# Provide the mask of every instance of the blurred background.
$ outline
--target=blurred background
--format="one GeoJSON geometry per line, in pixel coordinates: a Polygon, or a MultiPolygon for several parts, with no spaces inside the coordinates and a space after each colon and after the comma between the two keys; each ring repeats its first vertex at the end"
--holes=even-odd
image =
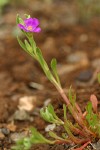
{"type": "MultiPolygon", "coordinates": [[[[29,80],[36,80],[37,76],[34,77],[28,74],[32,73],[33,67],[30,63],[34,64],[32,59],[26,54],[21,50],[16,39],[17,35],[23,38],[23,36],[21,32],[16,25],[16,15],[19,14],[23,19],[25,18],[24,14],[30,14],[33,18],[35,17],[39,19],[42,30],[41,34],[34,34],[37,43],[40,47],[47,62],[49,63],[53,57],[56,57],[58,61],[58,68],[59,74],[64,75],[63,80],[65,86],[71,84],[71,79],[67,81],[67,74],[76,69],[81,69],[80,64],[82,64],[83,68],[91,65],[91,60],[97,58],[96,62],[92,62],[93,66],[97,67],[100,62],[99,58],[100,54],[100,47],[99,49],[100,43],[100,0],[0,0],[0,59],[1,61],[0,66],[1,74],[2,74],[2,70],[9,71],[9,73],[7,71],[7,77],[9,75],[13,80],[18,81],[22,81],[25,77],[25,82],[29,80]],[[23,77],[24,72],[27,74],[23,77]]],[[[2,76],[0,79],[3,81],[2,76]]],[[[39,67],[37,63],[35,64],[39,67]]],[[[3,89],[1,85],[1,90],[3,89]]]]}

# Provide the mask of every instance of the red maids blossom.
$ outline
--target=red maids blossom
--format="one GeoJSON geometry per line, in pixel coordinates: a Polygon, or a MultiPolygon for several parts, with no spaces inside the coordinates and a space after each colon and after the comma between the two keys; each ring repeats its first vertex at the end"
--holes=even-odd
{"type": "Polygon", "coordinates": [[[37,26],[39,26],[39,20],[35,18],[29,18],[24,20],[24,24],[18,24],[18,27],[26,32],[37,32],[37,33],[41,31],[41,28],[37,26]]]}

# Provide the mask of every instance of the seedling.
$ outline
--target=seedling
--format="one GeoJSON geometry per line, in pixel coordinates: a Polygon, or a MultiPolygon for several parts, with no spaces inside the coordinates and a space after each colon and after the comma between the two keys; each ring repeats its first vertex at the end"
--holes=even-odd
{"type": "Polygon", "coordinates": [[[30,149],[30,148],[32,144],[41,143],[55,144],[68,143],[72,143],[80,145],[82,145],[81,147],[76,150],[81,150],[85,147],[96,138],[100,138],[100,116],[98,110],[98,101],[95,95],[91,95],[90,100],[86,107],[86,111],[82,112],[80,107],[79,106],[76,101],[76,97],[75,93],[73,93],[71,88],[69,89],[68,96],[65,93],[60,82],[60,80],[57,71],[57,63],[56,59],[52,59],[51,64],[51,70],[48,65],[44,59],[41,51],[37,46],[33,37],[33,32],[40,32],[41,30],[38,19],[34,18],[29,17],[31,16],[25,15],[26,17],[27,18],[23,21],[18,15],[17,18],[17,22],[18,26],[26,37],[27,39],[24,40],[24,42],[17,38],[19,43],[21,47],[37,61],[38,61],[45,74],[48,79],[55,87],[59,93],[62,97],[64,102],[63,106],[64,116],[62,121],[56,114],[52,105],[50,104],[45,108],[40,109],[40,113],[44,120],[50,123],[56,124],[56,126],[63,126],[63,127],[65,131],[61,136],[58,136],[55,132],[51,131],[49,133],[50,137],[54,138],[51,140],[47,139],[38,132],[35,128],[31,128],[30,130],[31,132],[30,136],[19,141],[16,144],[12,149],[19,150],[23,149],[27,150],[30,149]],[[73,117],[75,121],[73,124],[67,117],[67,108],[73,117]]]}

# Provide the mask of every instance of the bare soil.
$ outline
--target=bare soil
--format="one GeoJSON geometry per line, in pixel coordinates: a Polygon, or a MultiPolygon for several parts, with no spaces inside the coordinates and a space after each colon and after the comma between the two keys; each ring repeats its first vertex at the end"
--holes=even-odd
{"type": "MultiPolygon", "coordinates": [[[[14,142],[12,142],[11,137],[11,133],[20,133],[29,129],[30,125],[36,127],[41,133],[45,134],[44,130],[47,124],[39,115],[34,115],[34,111],[38,108],[39,109],[44,106],[44,101],[46,101],[49,97],[59,117],[63,118],[63,113],[62,106],[63,102],[62,99],[56,90],[44,75],[38,63],[33,60],[30,56],[23,51],[18,44],[17,40],[9,33],[6,36],[6,33],[3,38],[1,33],[0,44],[0,103],[0,129],[6,128],[10,122],[10,118],[18,109],[19,98],[23,96],[35,96],[37,99],[35,107],[29,114],[30,116],[34,118],[33,121],[26,120],[24,121],[14,121],[15,127],[16,125],[16,130],[7,134],[4,138],[0,140],[0,150],[9,150],[14,142]],[[30,85],[31,82],[35,82],[40,84],[44,86],[44,90],[39,90],[32,87],[30,85]]],[[[82,109],[83,111],[89,99],[91,94],[95,94],[100,101],[100,86],[97,81],[95,73],[98,68],[100,68],[100,18],[93,18],[88,24],[84,25],[80,24],[68,25],[61,24],[55,29],[50,28],[43,31],[40,34],[34,35],[38,45],[42,50],[45,58],[48,64],[53,57],[57,58],[58,64],[58,70],[61,79],[62,85],[66,93],[66,95],[71,84],[77,95],[77,101],[82,109]],[[73,59],[69,61],[68,57],[73,54],[73,55],[78,52],[83,52],[85,55],[82,60],[76,59],[76,62],[73,62],[73,59]],[[83,76],[80,74],[83,73],[83,76]]],[[[42,144],[43,145],[38,144],[33,146],[31,150],[64,150],[69,148],[68,145],[56,145],[50,146],[52,145],[42,144]]],[[[4,14],[4,23],[6,24],[7,19],[13,16],[7,16],[7,14],[4,14]]],[[[8,23],[14,25],[14,15],[10,22],[8,23]]],[[[35,16],[41,16],[38,12],[35,16]]],[[[47,15],[43,13],[44,16],[48,18],[49,17],[44,15],[47,15]]],[[[8,14],[11,15],[11,12],[8,14]]],[[[3,24],[0,25],[3,26],[3,24]]]]}

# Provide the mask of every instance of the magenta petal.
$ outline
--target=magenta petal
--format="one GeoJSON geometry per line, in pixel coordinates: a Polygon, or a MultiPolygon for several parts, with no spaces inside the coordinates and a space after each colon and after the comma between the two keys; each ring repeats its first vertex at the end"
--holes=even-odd
{"type": "Polygon", "coordinates": [[[38,19],[34,18],[33,19],[33,25],[37,26],[36,27],[40,24],[38,19]]]}
{"type": "Polygon", "coordinates": [[[32,25],[34,28],[38,26],[39,24],[39,23],[38,19],[34,18],[27,18],[29,19],[25,19],[24,22],[26,26],[28,26],[32,25]]]}
{"type": "Polygon", "coordinates": [[[20,29],[25,31],[26,32],[37,32],[37,33],[41,31],[41,29],[42,28],[38,27],[39,23],[39,20],[35,18],[28,18],[24,20],[24,25],[22,24],[18,24],[18,26],[20,29]]]}
{"type": "Polygon", "coordinates": [[[24,25],[20,24],[18,24],[18,27],[23,30],[27,32],[28,31],[25,27],[24,25]]]}
{"type": "Polygon", "coordinates": [[[33,32],[37,32],[37,33],[41,32],[41,29],[42,28],[38,27],[34,29],[33,32]]]}

